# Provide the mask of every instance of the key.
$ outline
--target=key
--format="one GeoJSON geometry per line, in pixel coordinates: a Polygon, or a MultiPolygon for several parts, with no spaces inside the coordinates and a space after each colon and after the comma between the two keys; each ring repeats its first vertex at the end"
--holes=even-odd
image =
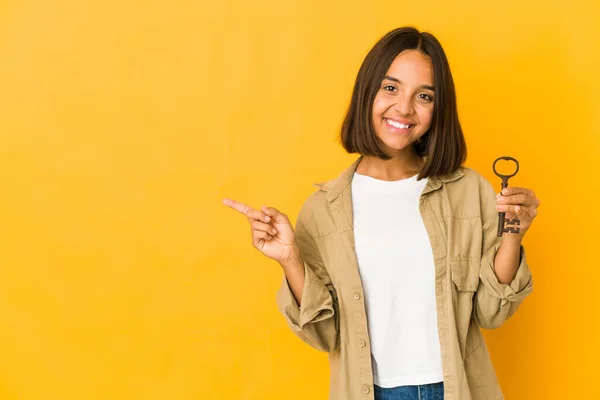
{"type": "MultiPolygon", "coordinates": [[[[502,189],[508,187],[508,179],[516,175],[519,170],[519,164],[517,160],[511,157],[504,157],[500,157],[494,161],[493,166],[493,170],[496,175],[502,179],[502,189]],[[497,162],[502,160],[512,161],[516,164],[516,168],[515,172],[509,175],[502,175],[497,172],[496,167],[497,162]]],[[[505,233],[519,233],[520,231],[519,224],[520,226],[520,220],[516,218],[510,220],[506,220],[505,212],[499,212],[499,218],[498,225],[497,236],[500,237],[505,233]]]]}

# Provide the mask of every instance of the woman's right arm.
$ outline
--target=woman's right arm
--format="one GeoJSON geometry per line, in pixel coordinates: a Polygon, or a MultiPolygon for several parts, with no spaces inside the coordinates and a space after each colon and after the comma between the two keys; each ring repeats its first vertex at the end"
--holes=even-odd
{"type": "Polygon", "coordinates": [[[281,266],[285,275],[280,289],[277,294],[277,304],[293,332],[305,342],[318,350],[329,352],[338,348],[339,307],[336,293],[322,260],[314,239],[307,229],[308,222],[312,217],[306,202],[299,215],[295,231],[286,215],[273,208],[263,206],[260,211],[233,200],[225,199],[223,203],[245,215],[251,224],[253,246],[266,256],[278,262],[281,266]]]}
{"type": "Polygon", "coordinates": [[[313,237],[308,230],[308,223],[311,219],[310,210],[304,205],[300,213],[296,225],[296,242],[301,256],[289,264],[282,264],[285,274],[281,287],[277,294],[277,303],[279,308],[293,332],[307,344],[321,351],[330,352],[336,350],[339,346],[339,306],[336,291],[331,281],[313,237]],[[299,293],[295,291],[300,287],[299,293]]]}

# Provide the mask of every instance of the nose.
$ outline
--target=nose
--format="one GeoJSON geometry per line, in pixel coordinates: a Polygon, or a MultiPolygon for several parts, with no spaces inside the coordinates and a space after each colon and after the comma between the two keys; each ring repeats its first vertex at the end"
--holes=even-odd
{"type": "Polygon", "coordinates": [[[412,99],[410,96],[402,95],[398,96],[397,95],[397,100],[395,104],[394,105],[394,109],[398,111],[401,115],[412,115],[414,112],[414,107],[412,99]]]}

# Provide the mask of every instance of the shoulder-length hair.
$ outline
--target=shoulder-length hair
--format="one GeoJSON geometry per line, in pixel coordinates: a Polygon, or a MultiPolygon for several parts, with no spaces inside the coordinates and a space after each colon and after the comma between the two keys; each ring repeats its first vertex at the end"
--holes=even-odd
{"type": "Polygon", "coordinates": [[[383,149],[383,144],[376,134],[372,124],[372,110],[374,101],[384,76],[395,58],[404,50],[417,50],[431,58],[434,77],[434,104],[433,115],[430,129],[413,145],[418,155],[427,157],[425,165],[419,175],[419,179],[445,175],[455,171],[465,162],[467,153],[466,144],[458,116],[454,83],[447,58],[441,44],[432,34],[419,31],[412,27],[403,27],[393,30],[382,37],[368,53],[359,70],[352,93],[351,102],[341,128],[341,142],[347,152],[374,156],[387,160],[391,158],[383,149]]]}

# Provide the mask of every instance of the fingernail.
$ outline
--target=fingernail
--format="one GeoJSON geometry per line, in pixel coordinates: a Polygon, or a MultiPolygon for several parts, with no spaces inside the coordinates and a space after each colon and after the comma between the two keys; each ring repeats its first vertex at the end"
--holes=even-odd
{"type": "Polygon", "coordinates": [[[265,218],[264,218],[266,222],[269,222],[270,221],[270,217],[269,216],[265,216],[265,218]]]}

